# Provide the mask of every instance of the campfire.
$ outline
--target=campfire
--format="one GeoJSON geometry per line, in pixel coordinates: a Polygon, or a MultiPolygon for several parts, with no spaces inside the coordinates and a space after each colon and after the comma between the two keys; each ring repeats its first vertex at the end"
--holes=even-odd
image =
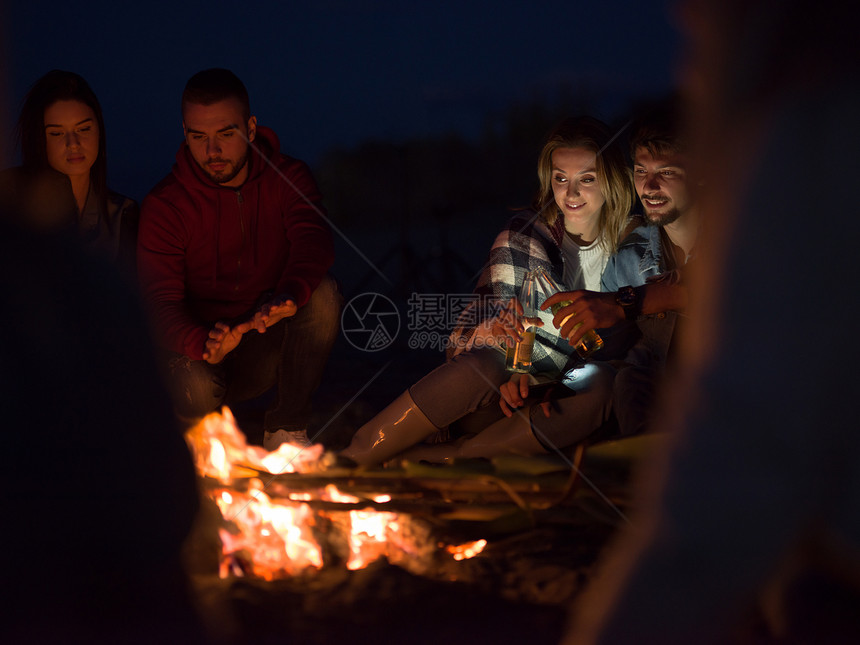
{"type": "Polygon", "coordinates": [[[333,455],[325,453],[321,444],[306,448],[283,444],[273,453],[248,444],[227,407],[220,414],[210,414],[187,433],[186,438],[192,452],[203,493],[217,505],[222,519],[219,534],[221,543],[220,574],[221,578],[249,576],[270,580],[307,574],[327,566],[344,566],[350,570],[360,569],[382,557],[417,574],[433,566],[441,558],[463,560],[479,554],[487,544],[484,539],[455,544],[439,542],[431,525],[400,509],[416,500],[417,492],[400,488],[391,477],[388,482],[396,489],[397,500],[388,492],[371,489],[384,487],[384,480],[368,478],[355,482],[346,493],[334,485],[331,480],[345,481],[343,469],[338,470],[333,455]]]}

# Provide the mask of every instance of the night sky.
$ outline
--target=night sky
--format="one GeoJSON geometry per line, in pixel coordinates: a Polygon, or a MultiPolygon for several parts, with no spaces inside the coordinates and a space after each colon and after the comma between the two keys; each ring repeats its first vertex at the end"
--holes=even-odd
{"type": "Polygon", "coordinates": [[[449,132],[476,137],[488,115],[501,112],[513,102],[553,101],[559,92],[586,93],[606,121],[633,99],[662,93],[674,85],[681,38],[669,4],[615,0],[600,2],[437,2],[420,4],[382,0],[375,1],[319,0],[313,3],[250,0],[239,3],[156,1],[133,4],[112,0],[72,3],[33,0],[7,3],[4,19],[6,35],[7,114],[2,135],[8,137],[27,87],[53,67],[83,74],[98,95],[106,117],[110,186],[139,200],[169,170],[182,134],[178,99],[187,78],[206,67],[230,67],[249,88],[253,114],[279,134],[284,151],[313,165],[332,147],[350,147],[370,139],[399,141],[449,132]]]}

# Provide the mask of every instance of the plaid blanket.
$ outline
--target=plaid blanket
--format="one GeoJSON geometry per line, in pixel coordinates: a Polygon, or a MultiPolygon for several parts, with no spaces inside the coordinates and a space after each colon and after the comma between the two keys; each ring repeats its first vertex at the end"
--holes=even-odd
{"type": "MultiPolygon", "coordinates": [[[[564,221],[559,217],[556,225],[550,228],[531,210],[518,212],[499,234],[492,245],[488,260],[479,277],[475,291],[480,296],[479,300],[471,302],[461,313],[449,340],[447,354],[449,358],[474,346],[473,337],[480,326],[494,317],[511,298],[517,296],[527,271],[544,267],[559,285],[569,290],[584,288],[584,284],[564,285],[562,281],[564,264],[560,247],[564,234],[564,221]]],[[[552,313],[540,312],[543,327],[538,328],[532,356],[534,373],[561,374],[570,360],[581,361],[567,340],[562,338],[552,323],[552,313]]],[[[544,300],[544,295],[539,298],[539,303],[544,300]]]]}

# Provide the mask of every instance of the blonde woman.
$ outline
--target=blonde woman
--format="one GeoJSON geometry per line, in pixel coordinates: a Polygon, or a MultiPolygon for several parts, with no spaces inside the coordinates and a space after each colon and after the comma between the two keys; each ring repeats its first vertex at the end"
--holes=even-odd
{"type": "Polygon", "coordinates": [[[585,365],[552,324],[552,315],[541,311],[532,358],[532,375],[511,374],[505,370],[504,346],[518,338],[523,329],[513,313],[513,301],[527,271],[544,267],[562,288],[599,290],[601,274],[628,220],[632,201],[632,185],[622,152],[612,144],[613,134],[605,124],[590,117],[577,117],[564,120],[549,137],[537,161],[540,188],[532,209],[516,214],[496,238],[475,290],[481,298],[465,311],[451,338],[448,361],[412,386],[376,417],[359,429],[343,455],[365,466],[382,463],[456,422],[469,434],[458,442],[414,449],[408,457],[442,462],[454,457],[490,457],[501,452],[539,453],[574,444],[606,423],[611,413],[611,390],[615,369],[599,359],[611,357],[612,348],[603,348],[585,365]],[[565,395],[515,412],[521,397],[527,400],[534,382],[562,383],[556,390],[565,395]]]}

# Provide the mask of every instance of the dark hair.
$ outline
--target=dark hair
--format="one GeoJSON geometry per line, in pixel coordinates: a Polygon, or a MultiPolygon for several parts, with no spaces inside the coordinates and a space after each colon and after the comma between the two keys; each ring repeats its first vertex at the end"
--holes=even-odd
{"type": "Polygon", "coordinates": [[[208,105],[231,98],[237,99],[242,104],[243,118],[247,121],[250,117],[250,106],[248,93],[244,84],[232,71],[221,68],[213,68],[198,72],[189,79],[182,94],[182,104],[183,110],[186,103],[192,103],[202,105],[208,105]]]}
{"type": "Polygon", "coordinates": [[[630,144],[630,152],[631,158],[635,158],[637,148],[643,147],[655,156],[671,153],[685,152],[688,146],[683,128],[680,102],[674,98],[664,100],[645,109],[640,117],[634,122],[630,144]]]}
{"type": "Polygon", "coordinates": [[[96,95],[85,80],[79,75],[69,71],[52,70],[36,81],[30,89],[25,98],[18,121],[17,134],[21,148],[22,165],[26,171],[42,171],[49,168],[44,118],[45,110],[58,101],[67,100],[79,101],[92,109],[95,115],[99,132],[98,155],[90,170],[91,187],[98,199],[105,200],[107,192],[106,138],[102,111],[96,95]]]}

